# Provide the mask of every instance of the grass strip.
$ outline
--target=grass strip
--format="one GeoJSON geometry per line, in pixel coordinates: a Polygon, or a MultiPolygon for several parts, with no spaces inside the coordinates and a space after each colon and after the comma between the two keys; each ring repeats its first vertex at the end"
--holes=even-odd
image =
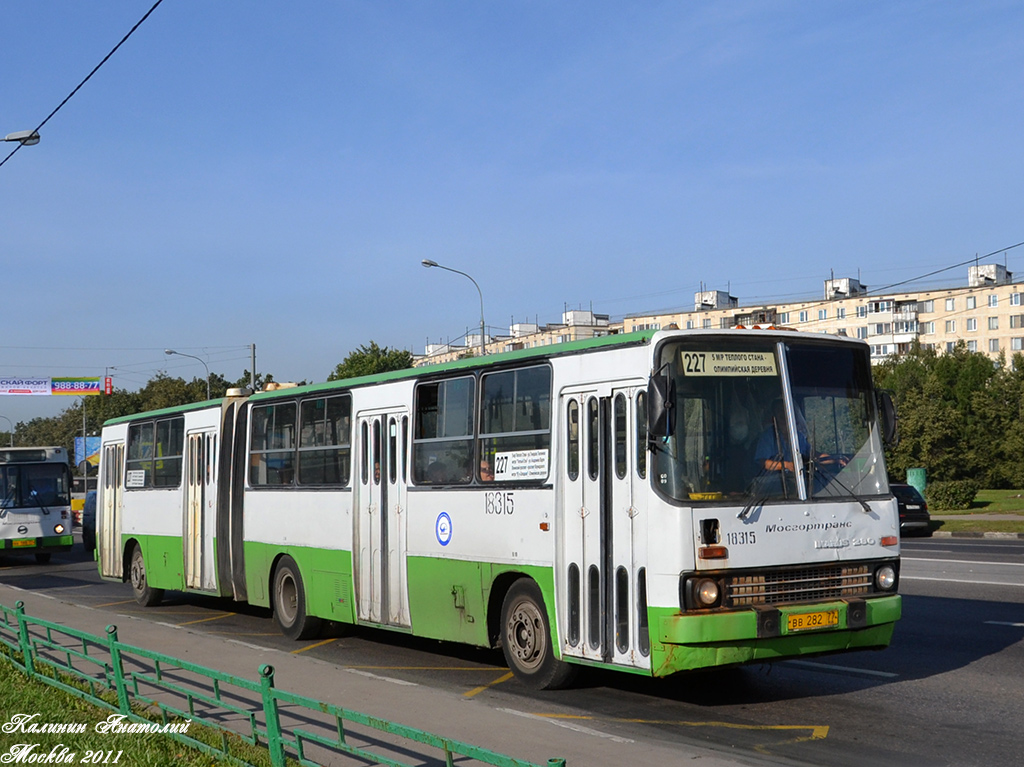
{"type": "MultiPolygon", "coordinates": [[[[37,763],[116,764],[131,767],[163,767],[170,765],[185,767],[210,767],[226,760],[177,741],[169,735],[157,733],[125,733],[97,731],[97,725],[106,722],[116,713],[41,682],[31,679],[4,656],[0,654],[0,760],[12,763],[37,763]],[[64,732],[38,732],[45,725],[63,727],[64,732]],[[22,759],[4,757],[17,753],[24,754],[22,759]],[[20,719],[25,716],[32,717],[28,722],[20,719]]],[[[229,734],[227,738],[231,754],[241,762],[261,767],[271,765],[268,752],[229,734]]],[[[218,748],[223,747],[223,732],[194,723],[189,724],[188,735],[218,748]]],[[[79,687],[77,682],[64,675],[61,680],[79,687]]],[[[157,723],[162,723],[155,717],[146,717],[157,723]]]]}

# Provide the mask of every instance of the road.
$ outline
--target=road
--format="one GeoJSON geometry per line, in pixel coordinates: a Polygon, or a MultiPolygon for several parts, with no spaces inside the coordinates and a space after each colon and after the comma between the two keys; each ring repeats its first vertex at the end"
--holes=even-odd
{"type": "Polygon", "coordinates": [[[747,762],[828,765],[1007,765],[1019,763],[1024,732],[1024,541],[939,538],[904,541],[901,580],[905,611],[889,650],[690,674],[667,680],[652,680],[602,672],[589,673],[575,689],[542,694],[528,691],[511,678],[498,653],[364,629],[293,644],[279,635],[267,611],[221,600],[171,593],[159,608],[140,608],[133,603],[127,586],[102,582],[80,549],[41,567],[26,559],[0,560],[0,582],[26,590],[28,607],[37,593],[108,612],[110,623],[125,625],[132,616],[325,661],[352,671],[446,690],[515,716],[546,716],[553,725],[574,728],[616,742],[698,745],[747,762]]]}

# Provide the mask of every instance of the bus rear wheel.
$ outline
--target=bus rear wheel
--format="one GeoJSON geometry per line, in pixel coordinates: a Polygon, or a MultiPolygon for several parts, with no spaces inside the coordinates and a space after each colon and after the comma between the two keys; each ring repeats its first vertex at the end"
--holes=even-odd
{"type": "Polygon", "coordinates": [[[310,639],[318,635],[322,627],[321,619],[307,615],[307,610],[305,590],[298,567],[291,557],[285,556],[280,561],[274,573],[273,586],[273,611],[275,619],[284,635],[288,638],[294,640],[310,639]]]}
{"type": "Polygon", "coordinates": [[[141,547],[136,543],[132,551],[129,571],[134,598],[140,605],[148,607],[158,605],[162,600],[165,590],[149,587],[143,554],[141,547]]]}
{"type": "Polygon", "coordinates": [[[535,582],[527,578],[522,578],[514,583],[506,595],[502,607],[502,627],[501,644],[506,661],[513,672],[528,687],[539,690],[560,688],[569,685],[576,673],[577,667],[554,658],[551,633],[542,594],[535,582]]]}

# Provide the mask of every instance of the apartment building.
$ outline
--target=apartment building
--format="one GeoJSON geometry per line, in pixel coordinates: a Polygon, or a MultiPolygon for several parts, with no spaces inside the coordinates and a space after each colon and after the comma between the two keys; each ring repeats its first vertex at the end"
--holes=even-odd
{"type": "MultiPolygon", "coordinates": [[[[565,310],[562,315],[562,322],[543,325],[536,323],[511,323],[508,335],[484,336],[485,353],[490,354],[527,348],[532,348],[592,338],[621,332],[621,324],[611,324],[609,315],[595,313],[591,310],[565,310]]],[[[414,358],[414,367],[456,360],[474,354],[479,354],[480,344],[480,335],[470,333],[460,339],[461,343],[427,344],[424,355],[414,358]]]]}
{"type": "MultiPolygon", "coordinates": [[[[1007,358],[1024,350],[1024,283],[1014,282],[1012,273],[996,263],[968,267],[966,286],[880,294],[873,294],[856,278],[833,278],[824,281],[823,298],[816,300],[741,306],[738,299],[721,290],[702,290],[695,294],[693,310],[626,315],[622,322],[611,322],[609,316],[588,310],[566,310],[560,323],[542,325],[535,323],[512,323],[507,335],[484,337],[486,354],[543,346],[623,332],[661,329],[673,325],[681,329],[709,329],[774,325],[812,332],[847,335],[865,340],[871,347],[872,359],[877,362],[893,354],[905,354],[916,340],[924,347],[941,352],[949,351],[962,340],[969,350],[983,353],[995,359],[1003,352],[1007,358]]],[[[413,361],[416,366],[445,362],[479,353],[480,334],[467,334],[460,343],[428,344],[424,354],[413,361]]]]}
{"type": "Polygon", "coordinates": [[[872,295],[856,278],[826,279],[823,298],[818,300],[740,307],[737,299],[720,291],[702,291],[696,294],[694,311],[628,315],[623,321],[622,332],[663,328],[673,324],[682,329],[705,329],[765,325],[783,326],[804,331],[846,335],[863,339],[870,344],[873,360],[880,361],[892,354],[905,354],[916,340],[924,347],[941,352],[951,350],[958,341],[964,341],[969,350],[984,353],[995,359],[1003,351],[1007,357],[1024,350],[1024,283],[1014,283],[1011,274],[1003,265],[989,264],[968,267],[967,286],[872,295]]]}

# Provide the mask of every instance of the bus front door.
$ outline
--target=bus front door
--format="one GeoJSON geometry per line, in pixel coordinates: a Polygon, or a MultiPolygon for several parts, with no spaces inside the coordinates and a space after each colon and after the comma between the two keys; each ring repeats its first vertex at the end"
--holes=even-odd
{"type": "Polygon", "coordinates": [[[217,475],[216,471],[217,451],[216,447],[217,437],[215,431],[194,431],[187,434],[185,518],[183,541],[186,588],[209,591],[216,591],[214,542],[216,526],[217,475]]]}
{"type": "Polygon", "coordinates": [[[566,597],[559,615],[565,626],[560,633],[563,654],[601,662],[640,668],[650,667],[646,607],[646,457],[638,415],[637,399],[643,397],[644,381],[629,386],[605,385],[585,391],[562,392],[559,422],[563,431],[561,469],[563,500],[561,507],[563,537],[558,580],[566,597]]]}
{"type": "Polygon", "coordinates": [[[408,414],[403,410],[358,415],[357,422],[359,446],[358,492],[354,559],[356,563],[358,616],[361,621],[397,626],[410,626],[406,564],[407,544],[406,506],[407,500],[408,414]]]}
{"type": "Polygon", "coordinates": [[[121,549],[121,521],[124,453],[124,442],[104,444],[102,456],[102,500],[97,505],[97,539],[99,554],[100,572],[102,576],[113,577],[123,577],[123,559],[121,549]]]}

